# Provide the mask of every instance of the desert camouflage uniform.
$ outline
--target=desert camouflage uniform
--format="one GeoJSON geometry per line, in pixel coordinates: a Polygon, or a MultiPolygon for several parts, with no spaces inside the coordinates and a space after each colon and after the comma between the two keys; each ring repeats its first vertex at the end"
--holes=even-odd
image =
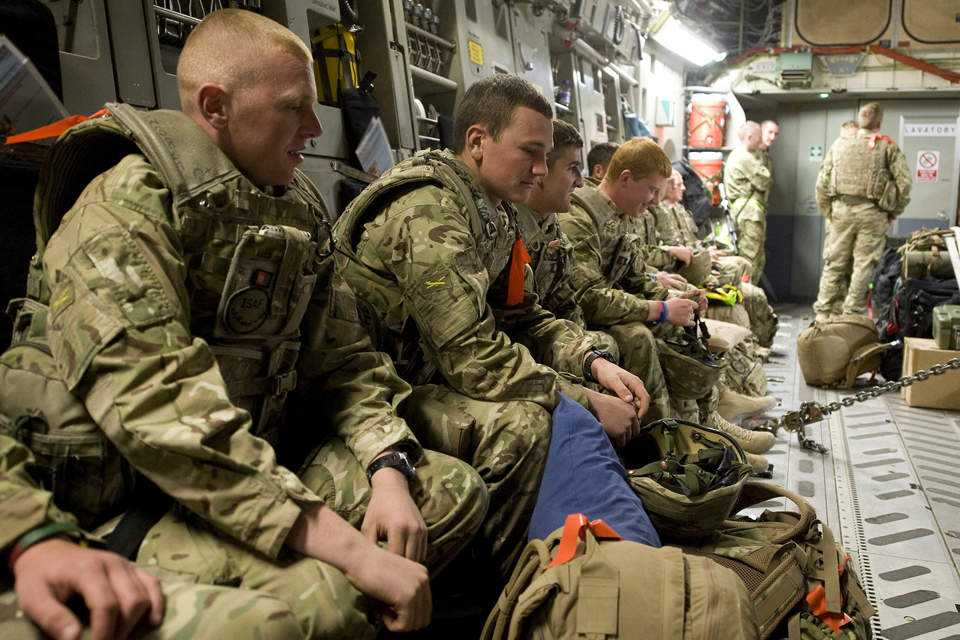
{"type": "MultiPolygon", "coordinates": [[[[129,637],[154,640],[180,638],[230,638],[234,640],[294,640],[303,636],[293,612],[281,601],[258,591],[194,584],[190,576],[160,574],[163,592],[166,598],[166,609],[162,623],[157,627],[129,637]]],[[[4,557],[16,541],[27,532],[49,523],[74,521],[72,516],[61,511],[53,504],[51,494],[39,488],[29,471],[33,461],[29,449],[13,439],[0,433],[0,557],[4,557]]],[[[12,577],[4,570],[0,579],[0,638],[27,640],[47,638],[19,609],[12,587],[12,577]]],[[[149,572],[155,568],[143,565],[149,572]]]]}
{"type": "Polygon", "coordinates": [[[814,309],[818,313],[831,314],[862,314],[866,309],[866,299],[872,272],[883,251],[891,220],[900,215],[910,201],[911,175],[906,158],[895,143],[861,128],[853,138],[836,140],[826,154],[818,176],[816,194],[819,207],[826,219],[827,230],[824,253],[825,264],[814,309]],[[871,139],[875,141],[874,148],[869,148],[871,139]]]}
{"type": "MultiPolygon", "coordinates": [[[[726,256],[719,259],[720,273],[715,272],[711,280],[713,284],[733,284],[739,288],[743,297],[743,306],[749,319],[749,327],[756,336],[761,346],[767,347],[771,346],[778,329],[778,320],[762,289],[748,282],[742,282],[742,276],[749,273],[750,262],[738,256],[726,256]]],[[[673,246],[684,246],[694,249],[700,247],[701,243],[696,234],[696,226],[692,216],[680,203],[663,203],[650,208],[656,219],[656,227],[662,243],[673,246]]]]}
{"type": "Polygon", "coordinates": [[[724,166],[724,185],[737,231],[737,247],[739,255],[749,260],[752,264],[751,277],[753,282],[759,282],[765,263],[766,215],[767,197],[773,181],[770,171],[756,154],[748,152],[741,146],[732,151],[724,166]]]}
{"type": "Polygon", "coordinates": [[[560,321],[539,306],[534,295],[526,294],[522,303],[508,309],[506,297],[510,258],[519,234],[513,204],[493,206],[476,176],[449,152],[424,152],[395,167],[354,200],[335,225],[339,265],[362,305],[360,310],[379,347],[393,357],[402,375],[416,385],[413,394],[400,410],[424,445],[470,461],[486,484],[490,495],[489,515],[481,531],[486,554],[492,555],[495,569],[504,574],[510,571],[524,543],[549,444],[550,419],[559,390],[585,405],[585,390],[566,381],[557,371],[580,375],[582,359],[594,342],[575,325],[560,321]]]}
{"type": "MultiPolygon", "coordinates": [[[[431,570],[436,571],[467,544],[483,517],[485,496],[477,475],[461,462],[423,450],[395,409],[410,391],[384,355],[373,350],[358,318],[353,294],[320,249],[328,239],[327,214],[317,191],[299,172],[291,186],[268,193],[249,183],[193,121],[177,111],[141,113],[123,105],[109,105],[114,118],[90,121],[64,135],[58,146],[95,153],[85,141],[136,137],[140,149],[127,143],[117,164],[89,182],[42,253],[44,279],[52,293],[46,334],[63,379],[130,465],[177,502],[146,536],[137,561],[196,576],[200,582],[257,588],[290,604],[306,636],[371,637],[378,629],[367,617],[371,606],[335,567],[285,551],[282,545],[302,509],[327,503],[355,526],[361,522],[370,491],[363,470],[377,454],[390,447],[406,448],[420,467],[410,490],[428,525],[431,570]],[[277,462],[271,442],[308,431],[324,447],[301,480],[277,462]],[[283,404],[295,386],[312,409],[286,430],[280,430],[283,404]]],[[[37,193],[58,193],[42,183],[37,193]]],[[[61,179],[68,179],[74,167],[66,166],[61,179]]]]}

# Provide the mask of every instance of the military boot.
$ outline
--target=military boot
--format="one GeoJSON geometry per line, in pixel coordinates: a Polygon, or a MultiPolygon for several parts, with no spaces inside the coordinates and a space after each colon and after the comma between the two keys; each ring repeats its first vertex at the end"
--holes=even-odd
{"type": "Polygon", "coordinates": [[[716,410],[724,419],[738,426],[744,418],[760,415],[776,407],[778,403],[778,399],[771,396],[757,397],[751,397],[737,392],[721,384],[719,403],[716,410]]]}
{"type": "Polygon", "coordinates": [[[769,466],[767,459],[761,455],[744,452],[745,458],[745,462],[751,466],[755,473],[760,474],[766,471],[769,466]]]}
{"type": "Polygon", "coordinates": [[[719,413],[715,411],[708,416],[704,425],[724,432],[738,442],[744,451],[753,454],[761,454],[771,449],[776,439],[774,435],[767,431],[748,431],[728,422],[719,413]]]}

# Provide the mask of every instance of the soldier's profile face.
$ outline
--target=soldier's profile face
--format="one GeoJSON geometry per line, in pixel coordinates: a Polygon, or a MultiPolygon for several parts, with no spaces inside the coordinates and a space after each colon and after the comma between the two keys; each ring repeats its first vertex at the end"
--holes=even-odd
{"type": "Polygon", "coordinates": [[[769,148],[776,139],[779,132],[779,127],[773,123],[768,123],[763,126],[761,135],[762,143],[762,148],[769,148]]]}
{"type": "Polygon", "coordinates": [[[528,203],[533,208],[543,214],[565,212],[570,210],[573,190],[583,185],[579,147],[568,147],[556,160],[547,176],[543,177],[539,186],[533,190],[528,203]]]}
{"type": "Polygon", "coordinates": [[[481,140],[482,158],[477,164],[477,173],[482,185],[495,205],[503,201],[525,204],[538,176],[547,176],[546,154],[552,149],[553,127],[551,119],[527,107],[516,107],[510,125],[503,130],[497,141],[485,134],[481,140]]]}
{"type": "Polygon", "coordinates": [[[322,134],[322,128],[313,110],[313,104],[316,100],[316,88],[313,71],[309,63],[288,52],[274,51],[263,62],[270,71],[261,83],[230,92],[227,98],[227,135],[220,147],[240,171],[257,186],[286,185],[292,181],[295,168],[304,161],[301,153],[306,147],[309,140],[322,134]]]}
{"type": "Polygon", "coordinates": [[[627,181],[624,191],[626,196],[624,206],[617,202],[619,208],[632,217],[639,218],[650,207],[658,204],[666,187],[668,179],[662,177],[657,174],[636,180],[631,179],[627,181]]]}

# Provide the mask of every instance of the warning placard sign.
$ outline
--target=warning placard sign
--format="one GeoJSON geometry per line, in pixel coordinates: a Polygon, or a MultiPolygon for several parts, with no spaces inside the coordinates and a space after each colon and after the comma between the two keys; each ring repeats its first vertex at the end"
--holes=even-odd
{"type": "Polygon", "coordinates": [[[938,182],[938,177],[939,157],[940,153],[939,150],[929,150],[925,151],[918,151],[917,171],[916,182],[938,182]]]}

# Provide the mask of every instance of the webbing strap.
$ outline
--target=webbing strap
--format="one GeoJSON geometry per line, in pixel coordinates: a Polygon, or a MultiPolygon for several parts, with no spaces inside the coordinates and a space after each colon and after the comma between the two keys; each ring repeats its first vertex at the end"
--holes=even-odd
{"type": "Polygon", "coordinates": [[[6,144],[16,144],[49,138],[58,137],[71,127],[91,119],[97,118],[108,114],[107,109],[102,109],[89,116],[83,116],[75,115],[36,129],[12,136],[9,136],[6,140],[6,144]]]}

